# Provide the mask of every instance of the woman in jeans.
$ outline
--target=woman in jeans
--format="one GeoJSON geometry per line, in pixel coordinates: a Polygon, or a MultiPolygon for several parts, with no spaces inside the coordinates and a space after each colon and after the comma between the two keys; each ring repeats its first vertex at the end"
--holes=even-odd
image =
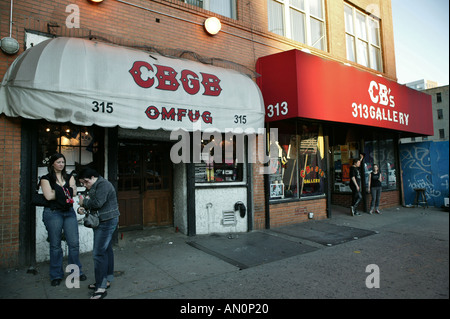
{"type": "Polygon", "coordinates": [[[95,284],[88,285],[90,289],[95,289],[91,299],[101,299],[105,297],[107,293],[106,291],[113,279],[114,265],[114,256],[112,246],[112,236],[118,224],[118,220],[119,212],[116,192],[112,184],[98,174],[98,172],[90,168],[85,168],[79,172],[78,177],[79,181],[86,187],[87,193],[85,198],[81,197],[80,202],[79,214],[84,214],[84,210],[97,211],[100,222],[98,227],[94,229],[94,241],[93,250],[95,277],[95,284]]]}
{"type": "Polygon", "coordinates": [[[373,171],[370,173],[369,178],[368,191],[371,192],[372,198],[371,203],[371,207],[369,213],[371,215],[374,211],[378,214],[382,214],[379,210],[379,204],[381,193],[382,186],[381,183],[381,177],[378,164],[374,164],[373,167],[373,171]]]}
{"type": "Polygon", "coordinates": [[[73,208],[73,195],[76,194],[76,186],[74,177],[66,173],[66,161],[64,155],[57,153],[49,159],[48,174],[42,177],[40,182],[44,197],[49,201],[49,207],[44,207],[43,217],[43,221],[48,233],[50,245],[50,274],[51,286],[58,286],[64,276],[63,265],[63,252],[61,247],[62,233],[63,230],[69,250],[68,251],[68,263],[77,265],[79,269],[80,281],[86,280],[86,276],[81,271],[82,266],[79,259],[79,238],[77,217],[73,208]]]}

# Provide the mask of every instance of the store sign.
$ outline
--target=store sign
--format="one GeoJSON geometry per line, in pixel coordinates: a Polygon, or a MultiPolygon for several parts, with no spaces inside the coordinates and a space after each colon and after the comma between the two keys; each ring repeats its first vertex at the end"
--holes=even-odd
{"type": "Polygon", "coordinates": [[[303,118],[345,123],[384,128],[426,135],[433,135],[432,103],[430,95],[412,89],[368,72],[365,72],[338,62],[323,59],[317,56],[297,50],[292,50],[257,59],[257,72],[262,76],[257,80],[264,97],[266,112],[266,121],[271,122],[291,118],[303,118]]]}
{"type": "Polygon", "coordinates": [[[154,86],[157,89],[169,91],[177,91],[181,84],[184,91],[191,95],[199,94],[200,88],[200,82],[203,87],[203,95],[212,96],[219,96],[222,90],[220,86],[221,81],[216,75],[204,73],[201,72],[202,78],[201,83],[199,77],[196,73],[190,70],[182,70],[180,81],[177,78],[178,73],[170,66],[155,65],[153,68],[150,63],[143,61],[135,61],[133,66],[129,71],[137,85],[144,88],[150,88],[155,84],[156,78],[158,83],[154,86]],[[155,76],[149,76],[144,80],[142,76],[142,68],[148,72],[155,72],[155,76]]]}
{"type": "Polygon", "coordinates": [[[206,130],[222,132],[249,130],[255,132],[264,127],[264,106],[261,93],[255,82],[247,76],[233,70],[221,68],[193,61],[166,57],[161,55],[83,39],[62,37],[47,40],[25,51],[12,64],[4,76],[0,89],[0,114],[33,119],[43,119],[53,122],[70,122],[77,125],[89,126],[94,124],[105,127],[119,126],[123,128],[134,129],[139,127],[151,130],[169,130],[202,131],[206,130]]]}

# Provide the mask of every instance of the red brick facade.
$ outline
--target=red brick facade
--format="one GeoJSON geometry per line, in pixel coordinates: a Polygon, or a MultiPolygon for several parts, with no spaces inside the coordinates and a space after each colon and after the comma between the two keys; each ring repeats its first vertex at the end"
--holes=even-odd
{"type": "Polygon", "coordinates": [[[19,241],[19,220],[20,190],[20,167],[21,145],[21,123],[20,119],[13,119],[7,118],[3,115],[0,115],[0,151],[1,155],[0,166],[0,265],[9,266],[16,265],[18,261],[19,241]]]}
{"type": "MultiPolygon", "coordinates": [[[[391,190],[387,191],[383,191],[381,194],[379,206],[380,210],[393,207],[400,205],[400,191],[396,190],[391,190]]],[[[351,202],[351,196],[345,193],[341,194],[337,193],[332,193],[332,202],[333,204],[350,208],[351,202]]],[[[365,208],[362,202],[360,204],[358,208],[361,210],[369,210],[370,208],[371,195],[367,193],[366,198],[366,203],[365,208]]]]}
{"type": "MultiPolygon", "coordinates": [[[[191,52],[206,58],[215,58],[217,66],[253,72],[257,58],[287,50],[307,48],[314,54],[337,61],[346,62],[346,50],[343,0],[325,0],[325,15],[328,51],[320,51],[276,34],[268,32],[267,0],[236,0],[236,19],[227,18],[177,0],[128,0],[132,5],[123,2],[106,0],[100,4],[93,4],[86,0],[14,0],[12,36],[21,46],[19,54],[24,51],[25,31],[41,32],[47,35],[93,38],[125,46],[162,48],[168,54],[172,49],[178,53],[186,51],[182,58],[193,58],[191,52]],[[218,16],[222,23],[222,31],[214,37],[207,35],[203,28],[203,21],[210,16],[218,16]],[[79,28],[68,28],[65,21],[74,22],[72,14],[79,16],[79,28]],[[79,11],[72,11],[75,4],[79,11]]],[[[21,120],[0,115],[0,266],[10,266],[18,263],[19,249],[20,159],[21,153],[21,120]]],[[[381,23],[384,77],[396,81],[396,73],[391,5],[390,0],[354,0],[349,2],[361,10],[376,8],[374,14],[381,18],[381,23]]],[[[314,212],[314,219],[326,218],[326,198],[321,199],[275,204],[270,206],[270,226],[274,227],[306,221],[310,212],[314,212]]],[[[260,172],[261,166],[253,165],[253,229],[265,229],[265,208],[264,177],[260,172]]],[[[1,1],[0,6],[0,33],[2,37],[9,35],[10,1],[1,1]]],[[[18,55],[9,56],[0,51],[0,79],[18,55]]],[[[398,192],[389,192],[382,195],[382,208],[398,204],[398,192]]],[[[369,72],[379,73],[351,62],[350,65],[369,72]]]]}

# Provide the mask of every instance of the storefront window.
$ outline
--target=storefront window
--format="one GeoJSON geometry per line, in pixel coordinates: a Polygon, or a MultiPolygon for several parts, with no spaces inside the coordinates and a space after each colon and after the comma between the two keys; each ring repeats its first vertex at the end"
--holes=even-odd
{"type": "Polygon", "coordinates": [[[298,198],[298,138],[297,134],[287,134],[279,132],[277,138],[274,134],[270,135],[269,154],[270,154],[269,171],[271,174],[269,175],[270,193],[270,199],[298,198]]]}
{"type": "Polygon", "coordinates": [[[317,125],[302,125],[299,153],[300,192],[301,197],[325,194],[325,185],[324,180],[325,174],[323,162],[324,156],[324,140],[321,126],[317,125]]]}
{"type": "Polygon", "coordinates": [[[336,140],[340,137],[345,137],[340,144],[332,146],[333,166],[334,174],[333,178],[334,182],[334,192],[351,192],[349,173],[353,158],[359,158],[361,147],[359,143],[353,141],[360,137],[364,140],[363,151],[365,155],[362,166],[364,171],[365,179],[365,185],[368,185],[368,178],[373,169],[373,164],[378,164],[380,169],[383,189],[397,189],[395,145],[394,140],[381,136],[376,137],[372,134],[363,137],[358,136],[358,132],[350,129],[338,129],[334,131],[336,140]]]}
{"type": "Polygon", "coordinates": [[[324,165],[324,146],[322,129],[320,125],[296,123],[292,125],[284,125],[278,128],[278,132],[277,137],[273,134],[269,136],[269,151],[270,157],[269,170],[270,200],[295,199],[304,198],[309,196],[320,195],[324,195],[324,180],[325,176],[324,165]]]}
{"type": "Polygon", "coordinates": [[[334,167],[334,192],[351,192],[350,186],[350,168],[352,164],[352,160],[355,158],[359,158],[360,154],[359,149],[359,143],[355,142],[350,142],[345,144],[333,146],[332,150],[334,167]]]}
{"type": "Polygon", "coordinates": [[[71,124],[42,123],[39,127],[38,136],[38,152],[37,156],[38,164],[38,175],[41,176],[47,174],[47,163],[51,156],[56,153],[62,153],[66,159],[66,170],[69,174],[74,170],[78,170],[80,166],[93,164],[95,156],[98,151],[98,142],[95,136],[95,131],[93,127],[82,127],[71,124]]]}
{"type": "Polygon", "coordinates": [[[195,163],[195,183],[211,183],[234,182],[240,182],[244,181],[244,160],[238,157],[236,151],[236,147],[243,147],[242,143],[236,143],[236,137],[232,135],[219,134],[218,138],[211,135],[210,139],[203,139],[201,143],[201,163],[195,163]]]}
{"type": "Polygon", "coordinates": [[[397,189],[396,167],[394,142],[393,139],[388,139],[386,140],[379,140],[369,141],[365,142],[366,159],[365,160],[365,168],[366,186],[368,183],[369,174],[372,172],[373,164],[378,164],[380,169],[381,177],[382,189],[397,189]]]}

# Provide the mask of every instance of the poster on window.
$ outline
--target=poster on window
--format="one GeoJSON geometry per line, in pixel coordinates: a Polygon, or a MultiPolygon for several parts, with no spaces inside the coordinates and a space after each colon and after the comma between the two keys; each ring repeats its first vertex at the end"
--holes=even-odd
{"type": "Polygon", "coordinates": [[[350,180],[350,165],[348,164],[343,164],[342,167],[342,181],[345,182],[349,182],[350,180]]]}
{"type": "Polygon", "coordinates": [[[300,144],[300,154],[303,155],[308,154],[312,155],[317,153],[318,143],[318,136],[314,136],[306,139],[303,139],[300,144]]]}
{"type": "Polygon", "coordinates": [[[275,184],[270,184],[270,197],[271,199],[278,198],[284,198],[284,184],[282,183],[279,183],[275,184]]]}

